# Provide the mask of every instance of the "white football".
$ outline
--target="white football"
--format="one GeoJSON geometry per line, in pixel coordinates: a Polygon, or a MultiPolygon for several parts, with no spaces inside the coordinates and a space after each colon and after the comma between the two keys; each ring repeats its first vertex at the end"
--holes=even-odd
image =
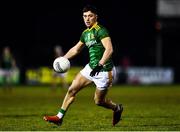
{"type": "Polygon", "coordinates": [[[61,57],[59,57],[55,59],[53,63],[53,67],[55,71],[59,73],[63,73],[67,72],[70,68],[70,62],[67,58],[61,57]]]}

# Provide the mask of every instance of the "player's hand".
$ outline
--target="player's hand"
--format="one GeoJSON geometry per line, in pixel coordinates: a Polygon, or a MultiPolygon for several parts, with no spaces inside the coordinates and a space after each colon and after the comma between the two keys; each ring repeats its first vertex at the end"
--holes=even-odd
{"type": "Polygon", "coordinates": [[[90,76],[92,77],[99,74],[100,70],[104,67],[103,66],[102,64],[99,64],[91,71],[90,76]]]}

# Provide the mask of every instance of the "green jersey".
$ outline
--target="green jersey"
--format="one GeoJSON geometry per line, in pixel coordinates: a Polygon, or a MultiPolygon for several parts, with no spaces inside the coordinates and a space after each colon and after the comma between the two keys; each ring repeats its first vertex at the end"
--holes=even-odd
{"type": "Polygon", "coordinates": [[[9,55],[4,55],[2,61],[2,68],[7,69],[8,70],[12,68],[12,60],[13,60],[12,56],[8,54],[9,55]]]}
{"type": "MultiPolygon", "coordinates": [[[[105,50],[105,49],[101,41],[103,38],[108,37],[109,37],[109,34],[106,28],[101,25],[100,25],[97,23],[95,23],[89,30],[89,28],[85,30],[84,31],[81,36],[80,39],[80,41],[84,43],[88,47],[89,51],[89,56],[90,60],[89,64],[92,69],[96,67],[97,66],[99,62],[102,57],[105,50]]],[[[103,67],[102,71],[111,71],[113,66],[112,57],[110,57],[106,62],[103,67]]]]}

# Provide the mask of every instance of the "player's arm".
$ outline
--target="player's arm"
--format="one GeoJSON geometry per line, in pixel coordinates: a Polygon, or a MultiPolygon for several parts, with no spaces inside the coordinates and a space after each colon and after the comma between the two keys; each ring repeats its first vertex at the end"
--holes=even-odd
{"type": "Polygon", "coordinates": [[[75,56],[80,53],[80,52],[84,46],[84,43],[80,41],[76,44],[76,45],[69,50],[64,56],[65,58],[70,59],[74,57],[75,56]]]}
{"type": "Polygon", "coordinates": [[[92,76],[92,77],[99,74],[100,70],[104,67],[103,66],[106,62],[111,56],[113,52],[113,49],[111,39],[110,37],[106,37],[101,40],[101,41],[105,49],[104,53],[100,61],[99,60],[99,64],[91,71],[90,76],[92,76]]]}
{"type": "Polygon", "coordinates": [[[111,39],[110,37],[106,37],[101,40],[101,41],[105,49],[104,53],[100,61],[98,62],[102,65],[104,65],[106,62],[111,56],[113,52],[113,48],[112,44],[111,39]]]}

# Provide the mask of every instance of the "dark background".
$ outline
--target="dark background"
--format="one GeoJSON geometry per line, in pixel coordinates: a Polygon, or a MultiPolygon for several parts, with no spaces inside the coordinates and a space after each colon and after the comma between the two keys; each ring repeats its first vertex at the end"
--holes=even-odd
{"type": "MultiPolygon", "coordinates": [[[[112,1],[94,0],[82,0],[70,1],[51,2],[9,2],[0,4],[1,20],[0,33],[1,31],[0,44],[0,52],[2,52],[2,48],[7,45],[10,47],[17,61],[18,66],[21,68],[22,74],[28,68],[36,68],[40,66],[47,66],[52,67],[53,57],[53,47],[58,44],[62,45],[63,49],[65,52],[79,41],[80,34],[85,28],[82,17],[82,9],[85,4],[93,4],[99,9],[99,22],[108,28],[113,42],[114,50],[113,58],[115,65],[121,65],[122,57],[129,56],[132,66],[151,66],[172,67],[175,71],[175,82],[180,82],[180,62],[179,55],[180,57],[179,47],[180,41],[179,37],[180,29],[178,24],[179,22],[179,18],[169,18],[167,19],[158,17],[156,12],[157,8],[156,0],[146,1],[134,1],[128,0],[124,1],[110,0],[112,1]],[[157,62],[157,52],[156,54],[157,46],[157,35],[159,35],[162,42],[162,59],[160,65],[157,62]],[[157,21],[162,22],[162,28],[158,31],[155,26],[157,21]]],[[[71,60],[72,65],[85,65],[88,61],[87,49],[84,49],[77,57],[71,60]]]]}

